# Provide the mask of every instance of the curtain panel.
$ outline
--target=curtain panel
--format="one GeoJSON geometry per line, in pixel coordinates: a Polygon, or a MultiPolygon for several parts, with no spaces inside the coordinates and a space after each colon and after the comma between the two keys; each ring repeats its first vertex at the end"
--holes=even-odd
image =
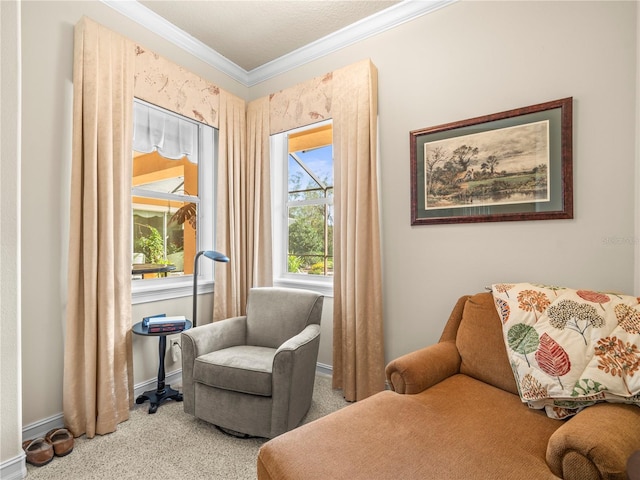
{"type": "Polygon", "coordinates": [[[247,277],[247,266],[249,260],[246,255],[247,242],[246,215],[246,203],[245,199],[247,171],[246,158],[246,114],[244,101],[223,91],[220,93],[218,169],[216,212],[216,250],[225,253],[231,261],[220,268],[215,268],[214,306],[213,319],[216,320],[244,314],[248,292],[247,277]]]}
{"type": "Polygon", "coordinates": [[[269,154],[269,116],[268,101],[258,100],[247,105],[241,99],[220,91],[219,140],[216,227],[216,250],[226,253],[231,262],[215,268],[214,320],[222,319],[245,314],[248,291],[255,286],[272,286],[272,251],[269,154]]]}
{"type": "Polygon", "coordinates": [[[269,135],[270,127],[269,104],[268,99],[262,98],[249,103],[247,109],[247,152],[248,156],[247,199],[247,216],[248,242],[246,256],[251,259],[247,274],[247,283],[251,286],[273,286],[272,253],[271,184],[270,163],[270,148],[269,135]]]}
{"type": "Polygon", "coordinates": [[[73,80],[74,85],[70,233],[63,400],[65,426],[77,437],[85,433],[88,438],[115,431],[118,423],[127,419],[133,402],[131,339],[130,230],[133,81],[135,44],[84,17],[75,27],[73,80]]]}
{"type": "Polygon", "coordinates": [[[361,400],[384,389],[384,361],[380,223],[378,199],[377,146],[377,71],[371,62],[361,62],[334,72],[332,114],[334,125],[334,176],[335,180],[334,271],[333,388],[342,388],[345,399],[352,401],[361,400]]]}

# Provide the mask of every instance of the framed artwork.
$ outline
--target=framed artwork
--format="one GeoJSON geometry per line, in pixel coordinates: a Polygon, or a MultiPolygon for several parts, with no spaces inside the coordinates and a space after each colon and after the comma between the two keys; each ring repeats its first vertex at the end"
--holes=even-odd
{"type": "Polygon", "coordinates": [[[411,225],[530,220],[573,219],[572,142],[572,97],[508,111],[418,130],[410,131],[411,181],[411,225]]]}

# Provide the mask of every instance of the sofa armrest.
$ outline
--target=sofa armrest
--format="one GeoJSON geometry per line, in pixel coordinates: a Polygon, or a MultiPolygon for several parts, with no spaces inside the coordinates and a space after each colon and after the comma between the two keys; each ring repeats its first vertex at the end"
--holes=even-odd
{"type": "Polygon", "coordinates": [[[546,460],[552,472],[565,480],[616,479],[627,480],[626,467],[628,459],[634,451],[640,449],[640,408],[635,405],[608,403],[601,403],[586,408],[568,420],[552,434],[548,442],[546,460]]]}
{"type": "Polygon", "coordinates": [[[386,368],[387,379],[393,390],[402,394],[416,394],[459,372],[461,361],[459,353],[453,341],[443,341],[400,357],[390,362],[386,368]]]}
{"type": "Polygon", "coordinates": [[[181,336],[182,358],[182,374],[184,409],[186,413],[195,414],[195,387],[193,379],[193,372],[195,359],[204,354],[225,348],[245,343],[246,333],[246,316],[238,316],[196,327],[182,332],[181,336]]]}

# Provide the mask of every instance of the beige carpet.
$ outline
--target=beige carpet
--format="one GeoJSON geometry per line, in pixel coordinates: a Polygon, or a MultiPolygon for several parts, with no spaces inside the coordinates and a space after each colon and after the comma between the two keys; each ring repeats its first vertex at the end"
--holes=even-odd
{"type": "MultiPolygon", "coordinates": [[[[267,440],[260,438],[240,439],[224,434],[212,425],[184,413],[181,402],[168,401],[159,407],[157,413],[148,415],[148,403],[135,406],[128,421],[121,423],[115,433],[90,439],[83,437],[76,438],[74,451],[66,457],[55,457],[51,463],[42,467],[27,466],[29,480],[45,479],[66,480],[123,479],[157,478],[168,479],[185,479],[256,480],[256,459],[259,448],[267,440]]],[[[302,423],[307,423],[330,413],[347,405],[340,391],[332,390],[330,376],[317,375],[312,406],[302,423]]]]}

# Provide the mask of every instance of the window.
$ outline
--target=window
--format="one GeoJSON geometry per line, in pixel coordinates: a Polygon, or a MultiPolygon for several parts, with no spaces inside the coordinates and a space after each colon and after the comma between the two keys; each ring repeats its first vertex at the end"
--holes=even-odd
{"type": "MultiPolygon", "coordinates": [[[[166,298],[169,290],[172,297],[191,294],[193,264],[196,253],[201,249],[213,249],[214,174],[215,130],[208,126],[136,99],[134,105],[134,143],[132,178],[132,290],[135,303],[166,298]]],[[[212,282],[212,267],[202,262],[200,269],[204,284],[212,282]]]]}
{"type": "Polygon", "coordinates": [[[332,294],[333,258],[333,165],[332,126],[329,121],[309,127],[298,129],[271,137],[274,162],[274,271],[276,284],[292,286],[298,285],[306,287],[312,286],[328,294],[332,294]]]}

